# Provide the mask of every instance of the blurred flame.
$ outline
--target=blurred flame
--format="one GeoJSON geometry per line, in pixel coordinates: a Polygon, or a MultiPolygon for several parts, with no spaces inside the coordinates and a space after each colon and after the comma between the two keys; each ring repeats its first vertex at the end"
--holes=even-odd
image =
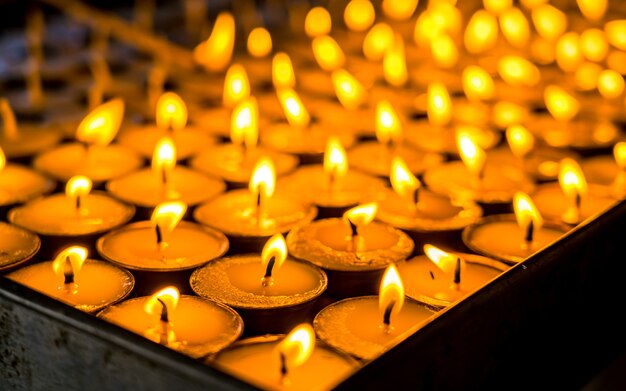
{"type": "Polygon", "coordinates": [[[254,167],[249,184],[249,189],[255,199],[260,196],[264,199],[271,197],[274,194],[276,181],[276,175],[273,161],[267,157],[262,157],[257,162],[254,167]]]}
{"type": "Polygon", "coordinates": [[[625,88],[625,84],[624,79],[619,73],[613,70],[607,69],[600,73],[597,87],[600,94],[604,97],[608,99],[612,99],[620,97],[623,93],[625,88]]]}
{"type": "Polygon", "coordinates": [[[53,272],[58,276],[63,277],[68,267],[71,268],[71,273],[75,276],[77,276],[83,264],[87,258],[88,252],[86,248],[79,246],[71,246],[62,250],[55,258],[52,263],[53,272]],[[66,262],[69,261],[69,264],[66,262]]]}
{"type": "Polygon", "coordinates": [[[375,17],[375,8],[369,0],[351,0],[346,6],[344,12],[344,21],[346,25],[350,30],[359,32],[367,29],[374,23],[375,17]]]}
{"type": "Polygon", "coordinates": [[[258,139],[258,117],[259,117],[257,100],[253,97],[249,97],[249,98],[239,103],[233,110],[231,117],[231,127],[230,134],[231,142],[236,145],[245,145],[246,148],[253,148],[256,146],[258,139]]]}
{"type": "Polygon", "coordinates": [[[168,176],[175,167],[177,159],[176,148],[173,140],[169,137],[165,136],[158,141],[155,147],[153,154],[151,167],[155,174],[159,177],[163,175],[168,176]]]}
{"type": "Polygon", "coordinates": [[[496,43],[498,36],[498,23],[496,17],[484,10],[477,10],[472,16],[467,25],[464,35],[464,43],[468,52],[472,54],[476,54],[484,52],[492,48],[496,43]]]}
{"type": "Polygon", "coordinates": [[[386,82],[393,86],[398,87],[403,86],[408,80],[408,73],[405,52],[404,42],[402,36],[399,34],[395,34],[394,39],[391,45],[385,53],[383,57],[383,75],[386,82]]]}
{"type": "Polygon", "coordinates": [[[250,96],[250,86],[247,73],[244,67],[239,64],[232,64],[229,68],[226,74],[224,83],[223,100],[224,106],[231,108],[243,100],[250,96]]]}
{"type": "Polygon", "coordinates": [[[428,85],[427,100],[427,113],[429,122],[434,125],[443,126],[449,124],[452,118],[451,101],[448,91],[443,83],[434,82],[428,85]]]}
{"type": "Polygon", "coordinates": [[[273,84],[276,89],[285,88],[294,88],[296,83],[294,70],[292,64],[290,57],[284,52],[279,52],[274,55],[272,62],[272,78],[273,84]]]}
{"type": "Polygon", "coordinates": [[[501,77],[504,81],[513,86],[534,86],[539,83],[541,76],[540,72],[536,65],[522,57],[513,55],[509,55],[501,57],[498,63],[498,70],[501,77]]]}
{"type": "Polygon", "coordinates": [[[283,88],[276,91],[287,120],[292,127],[305,128],[310,124],[310,116],[297,93],[292,89],[288,88],[283,88]]]}
{"type": "Polygon", "coordinates": [[[224,11],[219,13],[215,21],[211,34],[206,41],[202,42],[195,47],[193,53],[195,61],[202,65],[207,69],[211,71],[221,71],[231,62],[235,39],[235,20],[233,16],[230,12],[224,11]]]}
{"type": "Polygon", "coordinates": [[[516,192],[514,196],[513,204],[515,216],[520,229],[524,232],[526,232],[531,222],[533,223],[533,228],[535,232],[540,229],[543,224],[543,219],[531,198],[526,194],[522,192],[516,192]]]}
{"type": "Polygon", "coordinates": [[[284,365],[288,368],[292,368],[297,367],[305,363],[311,356],[315,347],[315,333],[312,327],[308,324],[300,324],[293,329],[276,347],[277,353],[284,358],[284,365]]]}
{"type": "Polygon", "coordinates": [[[17,139],[19,135],[18,130],[16,118],[14,112],[11,107],[8,99],[4,98],[0,98],[0,116],[2,120],[3,126],[3,132],[6,139],[13,140],[17,139]]]}
{"type": "Polygon", "coordinates": [[[387,312],[389,307],[392,306],[390,316],[391,319],[400,312],[403,306],[405,298],[405,292],[402,280],[395,264],[392,264],[388,266],[383,275],[379,291],[379,312],[383,318],[386,311],[387,312]]]}
{"type": "Polygon", "coordinates": [[[571,198],[579,197],[585,195],[587,191],[587,183],[581,168],[577,162],[570,158],[566,158],[561,161],[559,176],[559,183],[564,193],[571,198]]]}
{"type": "Polygon", "coordinates": [[[464,92],[467,98],[472,101],[489,100],[493,98],[495,93],[495,88],[493,80],[489,74],[482,67],[471,65],[465,68],[462,75],[463,87],[464,92]]]}
{"type": "Polygon", "coordinates": [[[499,15],[499,22],[502,33],[506,40],[513,46],[517,48],[523,48],[527,46],[530,39],[530,29],[528,21],[520,9],[515,7],[513,7],[508,9],[499,15]]]}
{"type": "Polygon", "coordinates": [[[257,58],[261,58],[265,57],[271,53],[272,49],[272,39],[270,34],[268,30],[262,27],[257,27],[252,30],[248,36],[247,43],[247,47],[248,53],[252,56],[257,58]]]}
{"type": "Polygon", "coordinates": [[[562,121],[569,121],[577,115],[580,109],[580,104],[577,99],[572,96],[560,87],[556,85],[548,85],[544,91],[544,101],[548,110],[555,119],[562,121]]]}
{"type": "Polygon", "coordinates": [[[65,189],[65,193],[68,198],[72,199],[76,199],[77,197],[81,197],[85,196],[89,194],[92,188],[92,181],[87,176],[77,175],[70,178],[67,183],[65,189]]]}
{"type": "Polygon", "coordinates": [[[415,194],[415,191],[421,187],[421,183],[409,169],[404,161],[399,157],[394,157],[392,161],[390,175],[390,180],[392,187],[396,193],[402,197],[411,196],[415,194]]]}
{"type": "Polygon", "coordinates": [[[567,25],[567,16],[561,11],[555,7],[549,4],[540,4],[533,8],[532,7],[531,17],[536,30],[540,36],[550,41],[554,41],[562,35],[566,31],[567,25]]]}
{"type": "Polygon", "coordinates": [[[376,110],[376,126],[375,128],[377,140],[382,144],[386,145],[401,142],[402,138],[402,125],[396,112],[392,105],[389,101],[383,100],[377,103],[376,110]]]}
{"type": "Polygon", "coordinates": [[[486,154],[484,150],[479,147],[468,133],[460,129],[457,133],[457,144],[460,156],[465,165],[470,172],[479,177],[482,175],[486,160],[486,154]]]}
{"type": "Polygon", "coordinates": [[[608,7],[608,0],[577,0],[577,4],[581,12],[587,19],[595,21],[599,20],[603,18],[608,7]]]}
{"type": "Polygon", "coordinates": [[[445,33],[441,33],[433,38],[431,42],[431,53],[437,65],[443,68],[451,68],[457,64],[459,55],[455,42],[449,34],[445,33]]]}
{"type": "Polygon", "coordinates": [[[506,138],[509,146],[514,156],[518,158],[523,158],[529,154],[532,150],[534,146],[535,142],[535,138],[524,126],[520,125],[514,125],[507,128],[506,133],[506,138]]]}
{"type": "Polygon", "coordinates": [[[4,152],[2,148],[0,146],[0,173],[5,167],[7,162],[5,153],[4,152]]]}
{"type": "Polygon", "coordinates": [[[76,134],[76,139],[84,143],[93,144],[104,146],[108,145],[115,137],[121,125],[124,114],[124,100],[117,98],[109,101],[97,107],[88,114],[79,124],[76,134]]]}
{"type": "Polygon", "coordinates": [[[318,64],[323,70],[328,71],[336,70],[344,66],[346,58],[341,48],[333,38],[327,35],[322,35],[314,38],[312,44],[314,56],[318,64]]]}
{"type": "Polygon", "coordinates": [[[513,0],[483,0],[483,7],[487,10],[494,14],[499,15],[512,7],[513,0]]]}
{"type": "Polygon", "coordinates": [[[284,262],[288,254],[288,252],[285,240],[281,233],[277,233],[271,237],[265,244],[262,250],[261,259],[262,265],[265,269],[272,258],[274,259],[273,271],[279,269],[284,262]]]}
{"type": "Polygon", "coordinates": [[[339,139],[332,135],[328,140],[325,149],[323,167],[324,167],[324,171],[330,178],[332,184],[344,177],[348,170],[348,162],[346,152],[339,139]]]}
{"type": "Polygon", "coordinates": [[[159,227],[163,233],[168,233],[173,231],[182,219],[187,210],[187,205],[181,201],[169,201],[158,204],[155,208],[152,214],[151,219],[152,224],[159,227]]]}
{"type": "Polygon", "coordinates": [[[323,7],[319,6],[311,9],[307,14],[305,20],[305,31],[307,35],[311,38],[315,37],[329,34],[331,30],[332,26],[331,18],[330,13],[323,7]]]}
{"type": "Polygon", "coordinates": [[[166,92],[160,96],[157,102],[157,107],[156,120],[157,126],[161,129],[165,129],[180,130],[184,129],[187,123],[188,115],[187,108],[182,98],[178,95],[172,92],[166,92]]]}
{"type": "Polygon", "coordinates": [[[626,169],[626,142],[619,142],[614,145],[613,152],[614,157],[617,164],[622,170],[626,169]]]}
{"type": "Polygon", "coordinates": [[[604,29],[607,38],[611,45],[621,50],[626,50],[626,19],[621,20],[614,20],[606,23],[604,29]]]}
{"type": "Polygon", "coordinates": [[[363,42],[363,53],[368,60],[375,61],[381,60],[388,49],[393,45],[394,37],[393,29],[387,24],[381,22],[373,26],[366,35],[363,42]]]}
{"type": "Polygon", "coordinates": [[[576,70],[583,61],[582,53],[580,49],[579,42],[580,37],[578,33],[574,32],[569,32],[562,35],[557,42],[556,51],[556,61],[559,67],[566,72],[570,72],[576,70]]]}
{"type": "Polygon", "coordinates": [[[418,0],[382,0],[382,7],[384,14],[388,17],[392,19],[399,20],[405,20],[411,18],[418,4],[418,0]]]}
{"type": "Polygon", "coordinates": [[[579,45],[583,56],[590,61],[597,62],[603,61],[607,56],[609,49],[608,42],[604,33],[604,31],[596,28],[591,28],[584,31],[580,34],[579,45]]]}
{"type": "Polygon", "coordinates": [[[341,104],[346,108],[350,110],[358,108],[366,100],[366,91],[362,84],[349,72],[344,69],[338,69],[332,73],[331,77],[336,95],[341,104]]]}

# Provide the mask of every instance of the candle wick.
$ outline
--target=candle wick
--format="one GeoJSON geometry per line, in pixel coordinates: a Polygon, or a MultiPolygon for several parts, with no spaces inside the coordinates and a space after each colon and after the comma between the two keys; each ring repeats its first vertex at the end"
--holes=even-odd
{"type": "Polygon", "coordinates": [[[163,233],[161,228],[159,224],[156,224],[155,229],[157,245],[160,247],[158,248],[162,248],[164,243],[163,237],[163,233]]]}
{"type": "Polygon", "coordinates": [[[526,231],[525,241],[529,249],[533,241],[534,231],[534,222],[535,221],[531,220],[528,225],[526,231]]]}
{"type": "Polygon", "coordinates": [[[383,322],[386,332],[389,332],[391,327],[390,320],[392,311],[396,303],[395,299],[389,303],[385,309],[383,316],[383,322]]]}
{"type": "Polygon", "coordinates": [[[358,226],[355,224],[349,219],[348,220],[351,231],[351,235],[354,239],[354,237],[358,237],[358,226]]]}
{"type": "Polygon", "coordinates": [[[286,382],[286,378],[288,373],[287,362],[285,354],[281,352],[280,354],[279,352],[280,361],[280,365],[281,383],[285,383],[286,382]]]}
{"type": "Polygon", "coordinates": [[[453,281],[455,285],[456,286],[460,285],[461,281],[461,258],[459,257],[457,257],[456,263],[454,271],[454,279],[453,281]]]}
{"type": "Polygon", "coordinates": [[[76,212],[77,210],[78,212],[81,208],[82,201],[82,197],[79,195],[77,195],[75,201],[76,212]]]}
{"type": "Polygon", "coordinates": [[[272,256],[269,261],[267,265],[264,277],[262,280],[262,284],[264,287],[271,286],[273,283],[272,273],[274,265],[276,260],[275,256],[272,256]]]}
{"type": "Polygon", "coordinates": [[[169,323],[169,317],[167,307],[165,303],[161,298],[158,298],[156,299],[162,306],[160,317],[160,321],[165,323],[169,323]]]}
{"type": "Polygon", "coordinates": [[[71,262],[70,257],[68,256],[65,261],[64,268],[64,283],[66,287],[72,284],[74,284],[75,280],[75,276],[71,262]]]}
{"type": "Polygon", "coordinates": [[[418,186],[414,191],[413,194],[413,204],[414,204],[416,209],[418,209],[420,190],[418,186]]]}
{"type": "Polygon", "coordinates": [[[575,203],[576,211],[579,212],[581,207],[582,199],[581,193],[577,191],[576,190],[575,199],[575,203]]]}
{"type": "Polygon", "coordinates": [[[167,169],[164,167],[162,167],[161,174],[161,180],[162,184],[164,187],[167,186],[168,180],[168,176],[167,169]]]}
{"type": "Polygon", "coordinates": [[[432,280],[435,280],[435,276],[433,272],[431,271],[429,271],[429,274],[432,280]]]}

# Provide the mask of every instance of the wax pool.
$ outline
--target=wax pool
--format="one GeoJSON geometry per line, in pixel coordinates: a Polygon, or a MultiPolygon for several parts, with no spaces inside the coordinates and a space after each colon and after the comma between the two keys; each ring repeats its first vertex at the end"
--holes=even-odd
{"type": "MultiPolygon", "coordinates": [[[[540,186],[532,196],[535,203],[541,215],[547,218],[555,220],[561,220],[567,208],[574,204],[563,192],[559,184],[553,183],[540,186]]],[[[580,221],[584,220],[598,213],[605,211],[617,201],[612,195],[610,188],[606,186],[589,184],[588,193],[581,197],[580,212],[580,221]]]]}
{"type": "Polygon", "coordinates": [[[318,337],[330,345],[361,359],[370,360],[374,359],[412,333],[434,317],[435,311],[429,307],[414,300],[406,299],[400,312],[391,318],[392,331],[387,333],[382,324],[382,317],[378,304],[378,296],[362,296],[339,301],[325,308],[316,316],[313,324],[318,337]]]}
{"type": "Polygon", "coordinates": [[[289,370],[288,377],[288,385],[282,383],[280,373],[280,363],[276,348],[280,341],[278,336],[266,336],[243,340],[239,343],[220,352],[211,363],[224,370],[253,384],[257,384],[264,389],[277,390],[329,390],[359,367],[356,361],[318,342],[310,358],[302,365],[289,370]]]}
{"type": "MultiPolygon", "coordinates": [[[[175,334],[176,340],[170,347],[195,358],[199,358],[216,352],[232,343],[240,336],[243,330],[243,324],[240,317],[231,309],[225,306],[199,297],[182,295],[175,310],[168,313],[171,324],[171,329],[175,334]]],[[[148,297],[139,297],[112,306],[100,312],[97,316],[143,336],[150,329],[159,325],[159,317],[145,312],[144,308],[148,297]]]]}
{"type": "Polygon", "coordinates": [[[0,270],[10,268],[30,259],[39,250],[41,243],[39,237],[35,234],[12,225],[0,221],[0,270]]]}
{"type": "Polygon", "coordinates": [[[19,269],[6,276],[11,279],[74,307],[86,312],[95,312],[126,297],[134,287],[134,280],[131,274],[125,270],[105,262],[88,259],[84,263],[79,272],[75,275],[76,291],[67,290],[64,285],[63,277],[54,273],[51,261],[39,263],[19,269]]]}

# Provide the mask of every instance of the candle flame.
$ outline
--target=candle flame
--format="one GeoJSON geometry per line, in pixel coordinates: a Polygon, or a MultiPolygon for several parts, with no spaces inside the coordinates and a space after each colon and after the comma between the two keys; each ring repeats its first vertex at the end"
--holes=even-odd
{"type": "Polygon", "coordinates": [[[159,178],[166,179],[161,177],[163,176],[167,177],[175,168],[177,159],[176,148],[173,139],[167,136],[163,136],[156,144],[153,154],[151,166],[154,172],[159,178]]]}
{"type": "Polygon", "coordinates": [[[457,64],[459,56],[457,47],[454,41],[450,35],[446,33],[440,33],[432,39],[430,47],[431,49],[431,53],[437,65],[443,68],[452,68],[457,64]]]}
{"type": "Polygon", "coordinates": [[[531,17],[536,30],[540,36],[549,41],[554,41],[560,37],[566,30],[567,26],[567,16],[561,11],[548,3],[538,5],[531,10],[531,17]]]}
{"type": "Polygon", "coordinates": [[[159,227],[163,234],[172,232],[182,219],[187,210],[187,205],[181,201],[169,201],[158,204],[155,208],[152,214],[151,219],[152,224],[159,227]]]}
{"type": "Polygon", "coordinates": [[[76,139],[84,143],[93,144],[104,146],[108,145],[115,137],[122,123],[124,112],[124,100],[117,98],[109,101],[97,107],[88,114],[79,124],[76,134],[76,139]]]}
{"type": "Polygon", "coordinates": [[[569,121],[577,115],[580,109],[580,104],[576,98],[575,98],[560,87],[555,85],[548,85],[544,91],[544,101],[548,110],[554,118],[560,121],[569,121]]]}
{"type": "Polygon", "coordinates": [[[580,37],[578,33],[574,32],[569,32],[562,35],[557,42],[556,51],[556,58],[557,64],[563,71],[570,72],[576,70],[583,61],[582,53],[580,49],[579,42],[580,37]]]}
{"type": "Polygon", "coordinates": [[[346,6],[344,12],[344,21],[346,25],[350,30],[359,32],[367,29],[374,23],[375,17],[375,8],[369,0],[351,0],[346,6]]]}
{"type": "Polygon", "coordinates": [[[510,55],[501,57],[498,63],[498,71],[502,79],[509,84],[513,86],[535,86],[540,80],[541,74],[536,65],[522,57],[513,55],[510,55]]]}
{"type": "Polygon", "coordinates": [[[470,172],[479,177],[482,175],[486,160],[486,154],[484,150],[478,146],[469,133],[465,131],[462,128],[457,131],[457,145],[461,159],[470,172]]]}
{"type": "Polygon", "coordinates": [[[332,136],[328,139],[325,149],[323,167],[324,167],[324,171],[329,178],[329,182],[333,185],[339,182],[346,174],[348,170],[348,162],[345,150],[338,137],[332,136]]]}
{"type": "Polygon", "coordinates": [[[13,110],[8,99],[4,98],[0,98],[0,116],[2,120],[3,124],[3,132],[6,139],[15,140],[19,136],[18,132],[18,128],[16,118],[13,110]]]}
{"type": "Polygon", "coordinates": [[[535,143],[535,139],[533,135],[522,125],[514,125],[507,128],[506,133],[506,138],[509,146],[514,156],[518,158],[523,158],[528,155],[533,148],[535,143]]]}
{"type": "Polygon", "coordinates": [[[306,108],[303,104],[298,94],[292,88],[283,88],[276,91],[287,120],[291,126],[299,128],[306,128],[310,122],[310,116],[306,108]]]}
{"type": "Polygon", "coordinates": [[[314,38],[312,44],[313,54],[319,66],[324,70],[329,72],[340,68],[344,66],[346,59],[342,49],[334,39],[328,35],[322,35],[314,38]]]}
{"type": "Polygon", "coordinates": [[[232,56],[235,40],[235,20],[233,16],[230,12],[224,11],[219,13],[216,19],[211,33],[207,40],[202,42],[196,46],[193,53],[195,61],[202,65],[209,71],[221,71],[230,63],[232,56]]]}
{"type": "Polygon", "coordinates": [[[522,192],[518,192],[514,194],[513,204],[516,220],[522,232],[526,232],[530,224],[533,223],[533,230],[536,231],[540,229],[543,224],[543,219],[537,208],[531,198],[526,194],[522,192]]]}
{"type": "Polygon", "coordinates": [[[276,175],[273,161],[267,157],[261,157],[255,165],[249,184],[249,191],[253,194],[255,199],[260,196],[266,199],[270,197],[274,194],[275,189],[276,175]]]}
{"type": "Polygon", "coordinates": [[[157,126],[161,129],[171,129],[175,131],[184,129],[187,123],[188,115],[186,104],[180,96],[172,92],[166,92],[160,96],[157,102],[156,119],[157,126]]]}
{"type": "Polygon", "coordinates": [[[383,75],[386,82],[393,86],[398,87],[405,85],[408,80],[408,72],[405,52],[404,41],[400,34],[395,34],[392,44],[384,54],[383,59],[383,75]]]}
{"type": "Polygon", "coordinates": [[[402,141],[403,134],[402,133],[402,125],[394,108],[390,102],[385,100],[382,100],[377,103],[376,110],[376,125],[375,129],[376,133],[376,137],[379,142],[384,145],[396,144],[402,141]]]}
{"type": "Polygon", "coordinates": [[[421,187],[421,183],[409,169],[403,159],[399,157],[394,157],[392,161],[390,175],[390,180],[392,187],[396,193],[402,197],[411,196],[415,194],[415,191],[421,187]]]}
{"type": "Polygon", "coordinates": [[[579,43],[581,51],[584,57],[590,61],[599,62],[605,60],[609,50],[608,42],[606,37],[604,31],[596,28],[591,28],[582,32],[580,35],[579,43]]]}
{"type": "Polygon", "coordinates": [[[606,23],[604,29],[607,38],[611,45],[621,50],[626,50],[626,19],[621,20],[617,20],[611,21],[606,23]]]}
{"type": "Polygon", "coordinates": [[[413,14],[418,4],[418,0],[383,0],[382,5],[383,13],[388,17],[392,19],[399,20],[406,20],[410,18],[413,14]]]}
{"type": "Polygon", "coordinates": [[[279,52],[274,55],[272,62],[272,78],[273,84],[276,89],[287,88],[294,88],[296,84],[295,74],[291,60],[288,54],[283,52],[279,52]]]}
{"type": "Polygon", "coordinates": [[[226,74],[224,83],[223,100],[224,106],[228,107],[232,107],[250,96],[250,86],[247,73],[244,67],[240,64],[232,64],[229,68],[226,74]]]}
{"type": "Polygon", "coordinates": [[[285,240],[281,233],[277,233],[271,237],[265,244],[262,250],[261,259],[262,264],[265,269],[272,258],[274,259],[273,270],[276,270],[280,268],[284,262],[288,254],[288,252],[285,240]]]}
{"type": "Polygon", "coordinates": [[[53,272],[58,276],[63,277],[67,272],[69,267],[74,277],[78,275],[83,264],[87,258],[88,252],[86,248],[79,246],[71,246],[62,250],[55,258],[52,263],[53,272]]]}
{"type": "Polygon", "coordinates": [[[496,17],[487,11],[485,10],[479,10],[473,14],[467,25],[464,35],[464,43],[468,52],[472,54],[478,54],[486,51],[492,48],[496,43],[498,36],[498,23],[496,17]]]}
{"type": "Polygon", "coordinates": [[[521,10],[515,7],[512,7],[499,15],[499,22],[502,33],[506,40],[513,46],[517,48],[523,48],[527,46],[530,38],[530,29],[528,21],[521,10]]]}
{"type": "Polygon", "coordinates": [[[331,76],[336,95],[341,104],[346,108],[350,110],[358,108],[366,100],[366,91],[362,84],[349,72],[344,69],[340,69],[333,72],[331,76]]]}
{"type": "Polygon", "coordinates": [[[308,37],[312,38],[320,36],[329,34],[332,27],[332,23],[330,13],[323,7],[320,6],[310,9],[305,18],[305,32],[308,37]]]}
{"type": "Polygon", "coordinates": [[[427,95],[427,113],[429,122],[434,125],[443,126],[449,124],[452,118],[451,101],[448,91],[444,84],[439,82],[429,83],[427,95]]]}
{"type": "Polygon", "coordinates": [[[252,30],[248,36],[247,47],[248,53],[252,56],[257,58],[261,58],[265,57],[271,53],[272,49],[272,39],[270,34],[268,30],[262,27],[257,27],[252,30]]]}
{"type": "Polygon", "coordinates": [[[600,94],[604,97],[608,99],[614,99],[619,97],[623,94],[625,87],[625,83],[623,77],[619,73],[615,71],[610,69],[606,69],[601,72],[598,79],[598,83],[597,87],[600,94]]]}
{"type": "Polygon", "coordinates": [[[92,183],[91,179],[85,176],[81,175],[77,175],[70,178],[66,184],[65,193],[68,198],[72,199],[76,199],[77,197],[81,197],[85,196],[89,194],[92,188],[92,183]]]}
{"type": "Polygon", "coordinates": [[[626,169],[626,142],[619,142],[614,145],[613,152],[614,157],[617,164],[622,170],[626,169]]]}
{"type": "Polygon", "coordinates": [[[6,167],[7,159],[6,161],[6,156],[3,149],[0,146],[0,172],[6,167]]]}
{"type": "Polygon", "coordinates": [[[358,227],[365,226],[372,222],[375,217],[378,210],[378,204],[374,202],[370,203],[359,205],[350,209],[343,214],[344,219],[348,220],[352,224],[358,227]]]}
{"type": "Polygon", "coordinates": [[[277,354],[281,357],[286,370],[300,366],[308,360],[312,354],[315,347],[315,333],[311,325],[307,324],[300,324],[293,329],[276,347],[277,354]]]}
{"type": "Polygon", "coordinates": [[[387,24],[381,22],[373,26],[366,35],[363,42],[363,52],[366,58],[372,61],[377,61],[382,59],[386,51],[393,45],[394,37],[393,29],[387,24]]]}
{"type": "Polygon", "coordinates": [[[387,318],[389,322],[387,326],[391,327],[391,319],[400,312],[403,306],[405,298],[405,292],[402,280],[395,264],[391,264],[386,269],[382,278],[379,290],[379,311],[383,319],[387,318]]]}
{"type": "Polygon", "coordinates": [[[586,18],[590,20],[595,21],[602,19],[604,16],[608,6],[608,0],[577,0],[577,4],[581,12],[586,18]]]}
{"type": "Polygon", "coordinates": [[[487,10],[496,15],[500,15],[501,14],[512,7],[513,0],[483,0],[483,7],[487,10]]]}
{"type": "Polygon", "coordinates": [[[249,98],[239,103],[233,110],[231,117],[231,125],[230,138],[232,143],[236,145],[245,145],[246,148],[254,148],[258,141],[258,117],[259,117],[257,100],[253,97],[249,97],[249,98]]]}
{"type": "Polygon", "coordinates": [[[163,310],[163,306],[167,307],[167,312],[169,313],[173,312],[176,308],[178,304],[180,296],[179,290],[173,286],[168,286],[151,295],[147,300],[144,306],[144,311],[151,315],[158,315],[160,316],[163,310]]]}
{"type": "Polygon", "coordinates": [[[600,65],[595,63],[589,62],[583,62],[575,71],[574,78],[575,76],[576,86],[580,89],[586,91],[590,91],[596,88],[598,79],[603,69],[600,65]]]}
{"type": "Polygon", "coordinates": [[[561,161],[558,180],[561,187],[566,196],[572,198],[581,197],[587,193],[587,182],[580,166],[574,159],[566,158],[561,161]]]}
{"type": "MultiPolygon", "coordinates": [[[[443,272],[447,274],[453,274],[456,270],[459,257],[455,254],[449,253],[435,246],[429,244],[425,244],[423,248],[425,255],[443,272]]],[[[465,262],[461,258],[461,267],[463,268],[465,262]]]]}
{"type": "Polygon", "coordinates": [[[463,70],[462,78],[463,82],[463,89],[466,96],[469,100],[476,101],[481,101],[493,99],[495,92],[495,88],[493,80],[489,73],[479,66],[470,65],[463,70]]]}

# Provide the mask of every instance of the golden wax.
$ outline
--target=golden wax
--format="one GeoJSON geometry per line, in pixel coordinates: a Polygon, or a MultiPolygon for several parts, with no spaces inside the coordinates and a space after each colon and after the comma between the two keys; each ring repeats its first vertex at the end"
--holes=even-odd
{"type": "Polygon", "coordinates": [[[0,137],[0,146],[8,158],[18,158],[31,156],[55,146],[62,138],[62,133],[58,128],[49,126],[43,127],[30,126],[26,124],[19,124],[19,131],[15,137],[8,137],[4,132],[0,137]]]}
{"type": "Polygon", "coordinates": [[[208,147],[213,146],[216,142],[215,138],[210,135],[206,132],[197,128],[188,126],[184,129],[167,132],[160,129],[153,125],[127,126],[122,130],[118,136],[118,143],[135,151],[144,157],[151,158],[154,152],[155,145],[164,136],[170,136],[174,142],[176,149],[177,160],[183,160],[196,155],[208,147]]]}
{"type": "Polygon", "coordinates": [[[0,221],[0,271],[14,267],[28,260],[34,256],[40,248],[41,242],[38,236],[35,234],[15,226],[0,221]]]}
{"type": "Polygon", "coordinates": [[[416,149],[408,145],[401,145],[388,147],[378,142],[363,142],[348,150],[348,160],[352,167],[369,174],[381,177],[388,177],[392,160],[395,156],[403,158],[412,173],[419,174],[423,173],[426,169],[442,163],[444,159],[442,155],[432,152],[427,152],[416,149]]]}
{"type": "Polygon", "coordinates": [[[304,364],[288,370],[288,385],[281,382],[279,354],[277,354],[276,347],[281,340],[281,336],[275,335],[264,336],[244,339],[221,351],[209,363],[214,365],[221,369],[260,387],[269,390],[330,390],[359,367],[357,361],[346,355],[322,343],[318,339],[312,354],[304,364]]]}
{"type": "Polygon", "coordinates": [[[381,313],[379,309],[378,296],[363,296],[341,300],[328,306],[318,313],[314,320],[313,325],[318,337],[331,346],[364,360],[373,360],[416,331],[436,316],[436,312],[428,306],[413,300],[405,299],[404,304],[400,312],[391,318],[392,331],[387,333],[383,325],[381,313]]]}
{"type": "Polygon", "coordinates": [[[455,286],[452,276],[443,272],[425,255],[417,256],[398,264],[398,269],[405,287],[406,295],[419,301],[439,307],[448,306],[473,293],[501,274],[508,266],[495,260],[472,254],[459,254],[465,261],[465,266],[462,270],[461,283],[455,286]]]}
{"type": "Polygon", "coordinates": [[[88,259],[83,264],[80,270],[74,277],[76,286],[71,289],[66,289],[63,277],[54,273],[51,261],[38,263],[17,270],[7,275],[8,278],[83,311],[93,313],[119,301],[125,298],[130,292],[134,285],[134,279],[128,271],[106,262],[88,259]]]}
{"type": "Polygon", "coordinates": [[[347,132],[334,132],[327,128],[320,125],[313,124],[305,129],[296,128],[284,123],[277,123],[267,127],[261,131],[260,138],[263,145],[269,149],[273,149],[280,152],[298,155],[319,155],[323,154],[328,138],[332,136],[336,136],[340,138],[343,146],[347,148],[353,144],[355,140],[353,135],[347,132]]]}
{"type": "Polygon", "coordinates": [[[616,198],[620,199],[626,197],[626,171],[618,166],[614,157],[612,156],[595,156],[582,160],[581,167],[588,183],[603,185],[610,187],[610,194],[616,198]]]}
{"type": "Polygon", "coordinates": [[[228,249],[228,241],[222,233],[200,225],[184,221],[180,222],[165,238],[167,246],[163,247],[158,245],[155,229],[150,222],[145,221],[127,225],[110,232],[98,240],[97,249],[102,257],[114,263],[132,270],[167,271],[184,270],[199,266],[223,255],[228,249]]]}
{"type": "Polygon", "coordinates": [[[578,154],[572,151],[565,149],[543,146],[534,148],[523,158],[519,158],[513,155],[510,148],[508,147],[499,148],[489,151],[487,158],[488,164],[501,165],[507,165],[517,167],[538,180],[546,181],[549,180],[556,180],[558,176],[560,161],[564,158],[577,158],[578,154]]]}
{"type": "MultiPolygon", "coordinates": [[[[430,125],[427,121],[413,121],[407,125],[404,137],[408,143],[420,149],[433,152],[442,153],[446,153],[454,155],[458,155],[458,148],[456,142],[456,127],[452,126],[448,127],[443,127],[430,125]]],[[[501,139],[501,134],[488,128],[470,127],[466,129],[471,132],[472,137],[481,148],[487,150],[493,148],[501,139]]]]}
{"type": "MultiPolygon", "coordinates": [[[[562,220],[563,215],[569,207],[573,205],[574,201],[568,198],[563,192],[558,183],[552,183],[539,186],[534,194],[532,194],[533,200],[539,211],[544,218],[556,220],[562,220]]],[[[595,215],[605,211],[615,204],[617,201],[611,194],[610,187],[599,185],[589,185],[588,192],[581,197],[580,212],[580,221],[585,220],[595,215]]]]}
{"type": "Polygon", "coordinates": [[[530,118],[527,124],[527,129],[537,136],[542,139],[550,146],[560,148],[571,148],[583,150],[598,148],[609,147],[619,140],[620,132],[618,128],[612,123],[599,118],[581,117],[568,122],[560,122],[547,115],[530,118]]]}
{"type": "Polygon", "coordinates": [[[26,202],[32,199],[52,191],[55,185],[53,181],[33,170],[24,166],[13,164],[7,164],[0,172],[0,205],[7,205],[26,202]]]}
{"type": "MultiPolygon", "coordinates": [[[[235,311],[224,305],[193,296],[182,295],[175,310],[168,313],[172,329],[176,338],[168,347],[195,358],[199,358],[215,353],[234,342],[243,332],[243,322],[235,311]]],[[[159,317],[144,312],[144,307],[148,297],[139,297],[112,306],[100,312],[98,317],[120,326],[144,337],[146,331],[159,325],[159,317]]]]}

